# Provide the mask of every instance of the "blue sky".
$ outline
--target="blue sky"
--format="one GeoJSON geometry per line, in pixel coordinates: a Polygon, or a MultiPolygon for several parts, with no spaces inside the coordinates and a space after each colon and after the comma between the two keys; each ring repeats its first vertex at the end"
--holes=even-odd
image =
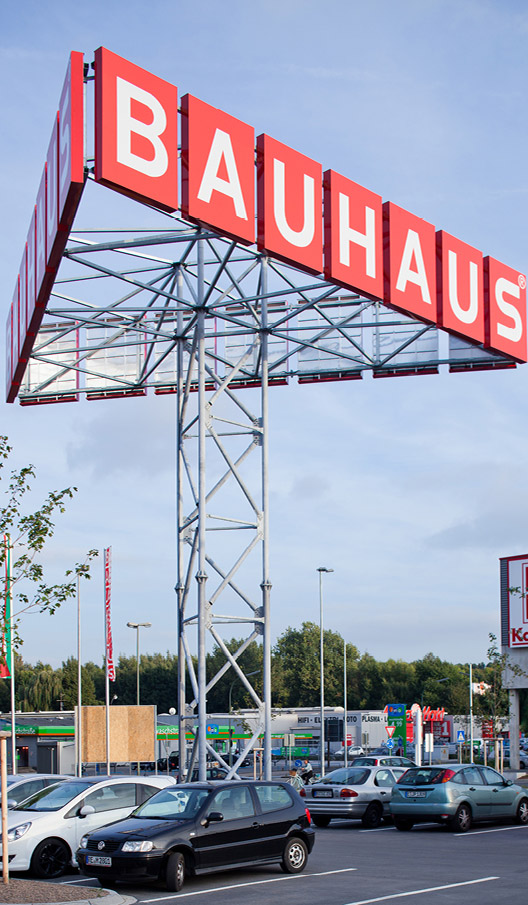
{"type": "MultiPolygon", "coordinates": [[[[526,103],[528,10],[519,2],[349,0],[260,2],[92,2],[87,6],[28,0],[3,6],[0,51],[2,131],[0,180],[3,212],[0,244],[1,316],[5,322],[70,50],[83,50],[88,61],[100,44],[252,125],[361,184],[518,270],[528,271],[527,238],[526,103]]],[[[499,556],[527,552],[526,404],[527,366],[506,372],[433,376],[274,389],[270,397],[272,634],[319,617],[317,565],[335,569],[325,580],[325,623],[377,658],[421,658],[428,650],[452,661],[483,660],[489,633],[499,630],[499,556]]],[[[52,573],[95,547],[113,546],[113,633],[116,653],[135,654],[135,634],[125,627],[128,620],[153,622],[141,637],[143,651],[175,651],[174,578],[174,400],[146,399],[27,408],[1,403],[1,428],[15,448],[14,464],[33,462],[39,474],[36,493],[73,484],[80,489],[61,521],[47,556],[52,573]]],[[[58,664],[76,650],[75,615],[71,606],[55,616],[31,615],[23,621],[24,657],[58,664]]],[[[100,663],[103,653],[102,562],[83,593],[83,657],[100,663]]]]}

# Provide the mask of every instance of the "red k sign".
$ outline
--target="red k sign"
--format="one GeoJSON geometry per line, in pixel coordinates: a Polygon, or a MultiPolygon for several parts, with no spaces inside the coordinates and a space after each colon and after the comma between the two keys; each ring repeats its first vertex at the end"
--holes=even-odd
{"type": "Polygon", "coordinates": [[[95,180],[139,200],[148,202],[168,211],[174,211],[178,205],[177,178],[178,139],[177,120],[177,88],[169,83],[103,48],[99,48],[95,54],[95,180]]]}

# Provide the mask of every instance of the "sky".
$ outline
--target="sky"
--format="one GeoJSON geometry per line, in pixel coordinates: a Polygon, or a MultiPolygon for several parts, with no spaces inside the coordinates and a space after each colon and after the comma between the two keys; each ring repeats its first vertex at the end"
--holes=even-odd
{"type": "MultiPolygon", "coordinates": [[[[82,50],[88,62],[101,45],[237,117],[403,207],[518,270],[528,271],[527,171],[525,162],[528,133],[526,111],[528,9],[522,1],[372,0],[209,2],[93,0],[89,5],[27,0],[2,6],[0,42],[1,128],[0,314],[5,323],[70,50],[82,50]]],[[[271,617],[273,638],[305,621],[319,622],[318,565],[335,570],[324,577],[324,625],[378,659],[417,660],[429,652],[454,663],[485,660],[489,633],[499,634],[499,557],[527,553],[528,482],[526,472],[528,367],[505,371],[453,374],[274,388],[270,394],[271,617]]],[[[44,555],[52,576],[84,559],[87,549],[113,547],[112,622],[115,655],[135,656],[136,636],[126,621],[151,621],[152,627],[141,632],[141,652],[175,652],[175,414],[172,396],[24,408],[0,402],[0,429],[14,447],[12,466],[35,465],[34,503],[50,489],[78,487],[44,555]]],[[[23,658],[57,665],[77,651],[76,606],[72,602],[53,616],[32,613],[22,619],[23,658]]],[[[101,556],[81,594],[83,660],[103,661],[103,577],[101,556]]]]}

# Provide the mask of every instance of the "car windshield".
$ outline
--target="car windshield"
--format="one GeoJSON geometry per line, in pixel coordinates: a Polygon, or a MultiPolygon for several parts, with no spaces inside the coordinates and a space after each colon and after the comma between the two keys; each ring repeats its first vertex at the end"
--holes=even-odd
{"type": "Polygon", "coordinates": [[[360,769],[342,768],[331,772],[321,779],[319,783],[342,784],[351,784],[358,785],[365,782],[369,775],[369,771],[360,769]]]}
{"type": "Polygon", "coordinates": [[[175,787],[158,792],[146,802],[136,809],[131,816],[135,818],[140,818],[176,820],[185,820],[194,818],[212,792],[207,789],[187,789],[183,787],[175,787]]]}
{"type": "Polygon", "coordinates": [[[56,811],[68,804],[74,798],[81,793],[88,791],[92,785],[85,782],[66,781],[49,786],[43,789],[31,796],[12,810],[35,811],[56,811]]]}
{"type": "Polygon", "coordinates": [[[398,784],[405,785],[423,785],[438,784],[444,782],[453,775],[453,771],[441,767],[436,768],[409,768],[402,777],[398,780],[398,784]]]}

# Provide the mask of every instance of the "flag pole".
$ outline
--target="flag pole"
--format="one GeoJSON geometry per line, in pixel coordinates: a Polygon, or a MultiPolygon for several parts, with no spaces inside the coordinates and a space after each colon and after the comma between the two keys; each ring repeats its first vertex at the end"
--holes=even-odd
{"type": "Polygon", "coordinates": [[[106,759],[107,773],[110,774],[110,681],[115,681],[115,670],[113,660],[112,640],[110,614],[111,584],[111,547],[104,549],[104,564],[105,628],[105,711],[106,733],[106,759]]]}

